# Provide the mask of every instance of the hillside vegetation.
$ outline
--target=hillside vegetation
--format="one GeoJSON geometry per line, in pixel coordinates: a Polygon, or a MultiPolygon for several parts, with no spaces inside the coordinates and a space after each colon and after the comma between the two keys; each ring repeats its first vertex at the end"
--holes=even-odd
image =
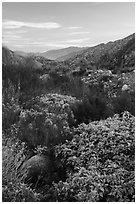
{"type": "Polygon", "coordinates": [[[80,52],[61,62],[50,60],[38,55],[28,56],[21,56],[7,48],[3,48],[2,79],[3,84],[2,101],[2,155],[3,159],[2,172],[2,196],[3,202],[135,202],[135,93],[135,35],[133,34],[123,39],[89,48],[80,52]]]}

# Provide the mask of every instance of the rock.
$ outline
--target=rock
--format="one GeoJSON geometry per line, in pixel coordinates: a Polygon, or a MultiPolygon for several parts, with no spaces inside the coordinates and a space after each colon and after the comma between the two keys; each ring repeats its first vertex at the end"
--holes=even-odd
{"type": "Polygon", "coordinates": [[[100,69],[96,71],[99,73],[103,73],[103,70],[100,69]]]}
{"type": "Polygon", "coordinates": [[[129,86],[125,84],[122,86],[122,91],[126,91],[129,90],[129,86]]]}
{"type": "Polygon", "coordinates": [[[112,75],[112,71],[110,70],[108,70],[108,72],[111,76],[112,75]]]}
{"type": "Polygon", "coordinates": [[[35,183],[40,180],[44,177],[48,176],[51,171],[51,166],[52,168],[51,161],[48,156],[42,155],[34,155],[36,156],[32,156],[31,158],[24,162],[19,171],[20,171],[20,175],[21,177],[25,182],[26,183],[35,183]]]}

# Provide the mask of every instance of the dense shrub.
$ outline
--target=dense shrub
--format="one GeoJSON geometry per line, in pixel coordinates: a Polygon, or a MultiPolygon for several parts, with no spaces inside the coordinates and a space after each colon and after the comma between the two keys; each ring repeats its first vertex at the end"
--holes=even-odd
{"type": "Polygon", "coordinates": [[[39,78],[40,72],[41,69],[37,69],[37,65],[33,58],[29,57],[28,59],[27,57],[23,65],[21,62],[19,65],[3,65],[2,70],[2,77],[6,86],[7,81],[10,80],[16,88],[17,89],[19,84],[21,92],[26,92],[31,89],[31,90],[36,89],[40,86],[40,82],[39,78]]]}
{"type": "Polygon", "coordinates": [[[103,121],[89,123],[88,125],[82,124],[77,128],[75,130],[73,140],[69,141],[62,145],[58,145],[56,148],[56,153],[57,157],[61,158],[62,164],[66,167],[67,171],[67,180],[64,182],[60,181],[59,183],[54,184],[54,201],[73,201],[84,202],[88,201],[97,202],[101,201],[108,202],[130,202],[135,200],[134,193],[135,193],[134,172],[135,150],[134,126],[135,118],[127,112],[124,112],[122,116],[116,115],[112,118],[108,118],[107,120],[103,121]]]}
{"type": "Polygon", "coordinates": [[[4,134],[2,140],[3,138],[2,161],[2,201],[5,202],[28,202],[39,201],[40,199],[40,195],[38,194],[28,186],[22,182],[21,183],[21,178],[19,178],[18,173],[18,169],[19,167],[25,159],[26,158],[26,154],[25,152],[27,151],[24,143],[21,143],[17,138],[13,137],[14,133],[10,138],[5,137],[5,135],[4,134]]]}
{"type": "Polygon", "coordinates": [[[15,87],[11,81],[8,81],[8,86],[4,88],[3,87],[2,98],[2,123],[3,131],[5,131],[9,128],[10,128],[11,125],[17,123],[18,119],[19,121],[19,116],[21,109],[19,105],[19,94],[18,89],[17,91],[15,87]]]}
{"type": "Polygon", "coordinates": [[[127,112],[128,110],[131,114],[135,115],[135,92],[131,91],[133,92],[128,92],[126,91],[122,93],[118,96],[112,99],[112,103],[113,107],[115,113],[120,113],[126,110],[127,112]]]}
{"type": "Polygon", "coordinates": [[[9,80],[17,87],[18,85],[20,72],[18,71],[20,70],[19,67],[20,66],[14,65],[2,65],[2,78],[4,82],[3,87],[8,86],[9,86],[9,80]]]}
{"type": "Polygon", "coordinates": [[[60,143],[68,139],[72,138],[71,130],[70,127],[74,122],[74,117],[72,112],[70,108],[70,104],[72,104],[75,102],[75,98],[69,96],[65,96],[57,94],[49,94],[39,97],[35,98],[30,101],[24,106],[26,109],[22,111],[20,115],[19,128],[19,138],[22,140],[27,142],[30,146],[34,146],[39,145],[48,146],[55,143],[60,143]]]}
{"type": "Polygon", "coordinates": [[[58,72],[53,71],[41,77],[41,70],[34,69],[34,62],[28,59],[26,66],[9,66],[5,66],[3,74],[3,152],[3,167],[2,171],[3,181],[3,201],[9,202],[36,201],[43,201],[96,202],[115,202],[130,202],[135,200],[134,171],[134,153],[135,148],[134,139],[134,119],[135,109],[134,80],[132,84],[132,74],[120,75],[114,75],[109,71],[98,70],[86,72],[88,70],[84,68],[83,77],[79,75],[63,74],[58,69],[58,72]],[[18,169],[22,166],[23,162],[38,153],[49,157],[51,162],[52,172],[44,175],[38,186],[37,177],[35,183],[32,178],[32,186],[24,184],[25,180],[20,177],[18,169]],[[122,86],[127,83],[130,89],[122,92],[122,86]],[[115,113],[120,113],[112,118],[101,120],[113,115],[115,113]],[[129,112],[121,113],[127,109],[129,112]],[[26,142],[29,148],[29,152],[26,146],[26,142]]]}
{"type": "Polygon", "coordinates": [[[72,109],[77,122],[77,124],[83,123],[81,122],[88,123],[90,121],[99,120],[104,118],[108,116],[107,113],[109,108],[107,104],[107,100],[105,96],[100,93],[89,91],[89,92],[87,91],[82,99],[83,100],[77,101],[73,106],[72,104],[72,109]]]}
{"type": "Polygon", "coordinates": [[[75,77],[70,74],[63,74],[53,71],[51,72],[50,72],[48,76],[45,76],[45,81],[43,78],[43,89],[46,90],[51,91],[49,92],[54,92],[62,94],[69,95],[73,96],[77,98],[82,98],[83,96],[84,91],[86,88],[80,77],[75,76],[75,77]]]}
{"type": "Polygon", "coordinates": [[[85,85],[81,79],[81,77],[76,77],[78,76],[73,77],[71,74],[69,77],[69,80],[67,84],[66,85],[67,89],[66,90],[67,95],[68,93],[73,96],[79,99],[81,99],[84,95],[84,94],[87,90],[88,89],[85,85]]]}

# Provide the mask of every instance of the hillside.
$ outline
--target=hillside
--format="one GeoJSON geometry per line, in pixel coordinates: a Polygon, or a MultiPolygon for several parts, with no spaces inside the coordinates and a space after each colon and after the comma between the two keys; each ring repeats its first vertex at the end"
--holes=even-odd
{"type": "Polygon", "coordinates": [[[85,49],[87,48],[75,47],[69,47],[65,48],[56,50],[50,50],[46,52],[40,53],[40,56],[42,56],[52,60],[56,60],[56,58],[59,62],[60,61],[64,58],[64,59],[68,58],[67,55],[69,55],[71,53],[76,53],[85,49]]]}
{"type": "Polygon", "coordinates": [[[13,65],[13,66],[15,65],[22,66],[26,65],[27,66],[29,65],[35,69],[41,69],[42,71],[43,67],[46,71],[47,70],[53,66],[56,66],[57,64],[57,63],[44,57],[40,56],[36,53],[35,54],[22,52],[18,51],[15,51],[15,52],[5,47],[2,47],[2,64],[5,65],[13,65]]]}
{"type": "Polygon", "coordinates": [[[88,47],[75,51],[70,52],[70,53],[57,58],[56,57],[56,61],[64,61],[70,58],[72,58],[79,54],[83,53],[84,49],[85,50],[89,48],[88,47]]]}
{"type": "Polygon", "coordinates": [[[2,159],[2,196],[3,202],[135,202],[135,93],[135,35],[133,34],[123,39],[95,46],[78,52],[69,54],[70,58],[63,61],[51,60],[37,54],[30,57],[26,56],[24,57],[8,49],[3,47],[2,80],[2,159]]]}
{"type": "Polygon", "coordinates": [[[22,63],[25,63],[25,58],[24,57],[17,54],[11,50],[7,49],[9,48],[3,47],[2,48],[2,63],[3,65],[7,65],[11,64],[14,65],[18,65],[22,63]]]}
{"type": "Polygon", "coordinates": [[[31,54],[26,52],[20,51],[14,51],[16,54],[21,56],[25,57],[30,55],[31,54]]]}
{"type": "Polygon", "coordinates": [[[45,52],[40,53],[39,51],[39,53],[31,52],[15,51],[14,52],[18,55],[25,57],[37,56],[41,56],[51,60],[63,61],[69,59],[69,58],[81,53],[84,50],[89,48],[87,47],[68,47],[66,48],[54,50],[50,50],[45,52]]]}
{"type": "Polygon", "coordinates": [[[30,54],[22,54],[19,52],[14,52],[10,50],[7,48],[3,48],[2,51],[3,63],[7,64],[17,64],[24,61],[27,58],[31,58],[35,61],[36,67],[45,69],[45,72],[52,70],[56,70],[58,72],[64,71],[77,74],[83,74],[90,71],[90,70],[105,69],[110,70],[115,73],[120,72],[124,72],[133,71],[135,66],[135,34],[133,34],[123,39],[117,40],[113,42],[109,42],[105,44],[100,44],[96,46],[88,48],[83,48],[71,47],[63,49],[50,51],[46,52],[42,54],[40,53],[36,53],[32,55],[30,54]],[[56,58],[56,61],[47,59],[50,58],[56,58]],[[51,56],[52,54],[52,57],[48,57],[51,56]]]}
{"type": "Polygon", "coordinates": [[[133,34],[123,39],[112,42],[109,42],[105,44],[101,44],[87,49],[80,54],[71,58],[65,61],[67,65],[68,63],[70,70],[90,70],[104,69],[108,69],[111,70],[115,72],[120,71],[126,71],[126,69],[134,70],[135,62],[134,57],[135,59],[135,34],[133,34]]]}

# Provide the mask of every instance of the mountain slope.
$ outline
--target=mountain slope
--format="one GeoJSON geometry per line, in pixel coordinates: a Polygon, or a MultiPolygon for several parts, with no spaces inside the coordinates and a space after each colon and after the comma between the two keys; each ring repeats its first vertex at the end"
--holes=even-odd
{"type": "Polygon", "coordinates": [[[8,64],[13,65],[19,65],[20,63],[24,63],[25,62],[25,58],[24,57],[17,54],[11,50],[5,47],[2,47],[2,64],[5,65],[10,65],[8,64]]]}
{"type": "Polygon", "coordinates": [[[14,52],[19,55],[24,57],[28,57],[33,56],[39,54],[37,53],[29,52],[17,51],[19,50],[15,51],[14,52]]]}
{"type": "Polygon", "coordinates": [[[53,60],[59,59],[59,58],[67,55],[71,53],[78,52],[87,48],[83,47],[85,48],[81,47],[69,47],[65,48],[56,50],[50,50],[46,52],[40,53],[41,54],[39,55],[47,58],[53,60]]]}
{"type": "Polygon", "coordinates": [[[54,63],[53,61],[45,58],[46,57],[38,56],[37,54],[33,55],[31,53],[27,53],[18,51],[15,51],[15,52],[5,47],[2,47],[2,64],[5,65],[26,65],[26,66],[28,65],[34,68],[39,69],[44,68],[42,67],[47,66],[54,63]]]}
{"type": "MultiPolygon", "coordinates": [[[[85,48],[79,48],[73,47],[57,50],[52,51],[48,51],[48,53],[50,53],[54,54],[54,58],[60,55],[60,54],[67,53],[71,51],[69,54],[62,56],[64,57],[58,57],[56,61],[50,60],[42,56],[41,57],[41,53],[35,53],[35,54],[31,56],[32,60],[36,65],[36,68],[43,68],[46,72],[52,70],[62,72],[61,70],[65,71],[74,72],[79,72],[83,74],[83,73],[89,71],[87,70],[107,69],[111,70],[116,73],[119,71],[121,72],[125,72],[134,70],[135,64],[135,34],[133,34],[125,38],[104,44],[103,43],[93,47],[85,48]],[[72,52],[72,51],[76,50],[78,51],[72,52]]],[[[26,63],[26,59],[30,58],[29,57],[28,55],[23,57],[12,51],[7,48],[3,47],[2,50],[2,63],[5,64],[13,64],[26,63]]],[[[45,54],[44,52],[43,55],[45,54]]]]}
{"type": "Polygon", "coordinates": [[[57,58],[56,61],[64,61],[74,57],[79,54],[81,54],[86,50],[89,48],[87,47],[84,48],[70,53],[57,58]]]}
{"type": "Polygon", "coordinates": [[[131,68],[129,69],[134,69],[135,63],[135,34],[133,34],[123,39],[112,42],[107,43],[105,44],[101,44],[87,49],[80,54],[77,55],[65,61],[65,62],[70,68],[70,70],[74,70],[77,69],[82,70],[89,69],[109,69],[115,71],[126,69],[131,68]]]}

